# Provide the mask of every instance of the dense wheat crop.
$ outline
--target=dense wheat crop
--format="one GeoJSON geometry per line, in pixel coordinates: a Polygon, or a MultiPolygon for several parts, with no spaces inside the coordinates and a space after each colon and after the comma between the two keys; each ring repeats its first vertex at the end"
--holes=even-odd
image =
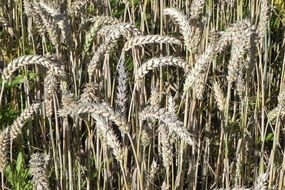
{"type": "Polygon", "coordinates": [[[285,182],[285,3],[281,0],[101,0],[14,0],[0,0],[0,167],[0,189],[34,190],[57,189],[125,189],[150,190],[218,189],[285,190],[285,182]]]}

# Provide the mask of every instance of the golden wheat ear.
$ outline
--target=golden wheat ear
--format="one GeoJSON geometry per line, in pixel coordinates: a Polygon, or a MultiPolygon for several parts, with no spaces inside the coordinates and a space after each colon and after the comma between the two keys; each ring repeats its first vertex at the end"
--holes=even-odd
{"type": "Polygon", "coordinates": [[[5,128],[4,130],[0,131],[0,172],[3,173],[5,166],[7,163],[7,157],[6,155],[8,150],[7,149],[9,142],[9,128],[5,128]]]}
{"type": "Polygon", "coordinates": [[[86,33],[85,38],[84,46],[83,51],[84,54],[87,54],[90,49],[99,29],[104,26],[106,25],[110,25],[117,24],[119,21],[116,19],[112,17],[106,16],[97,16],[88,20],[87,22],[91,22],[92,24],[92,25],[88,32],[86,33]]]}
{"type": "Polygon", "coordinates": [[[119,112],[115,112],[112,107],[105,102],[101,103],[92,103],[81,102],[77,103],[74,103],[65,105],[62,109],[59,110],[59,115],[62,116],[67,116],[69,115],[74,116],[78,116],[84,114],[89,114],[96,115],[98,116],[107,118],[109,120],[113,121],[119,128],[123,133],[128,133],[129,129],[129,125],[124,117],[119,112]]]}
{"type": "Polygon", "coordinates": [[[31,118],[35,111],[36,111],[41,107],[41,103],[35,103],[24,110],[19,117],[15,120],[11,126],[9,126],[10,128],[9,133],[10,131],[10,136],[11,140],[15,139],[20,133],[21,135],[21,131],[25,123],[31,118]]]}
{"type": "Polygon", "coordinates": [[[106,35],[104,43],[101,44],[97,49],[88,65],[88,73],[90,78],[92,78],[93,74],[102,55],[107,54],[109,50],[113,47],[121,36],[124,36],[125,38],[129,38],[129,36],[136,36],[141,35],[141,32],[134,26],[130,23],[119,23],[111,26],[108,26],[108,32],[106,32],[106,35]]]}
{"type": "Polygon", "coordinates": [[[126,51],[133,47],[137,46],[141,46],[143,45],[155,43],[156,44],[166,43],[171,44],[181,44],[181,41],[175,38],[167,36],[159,35],[145,35],[143,36],[137,36],[130,39],[126,42],[124,47],[126,51]]]}
{"type": "Polygon", "coordinates": [[[56,62],[51,59],[44,56],[38,55],[24,55],[26,56],[22,56],[15,59],[4,68],[2,75],[2,79],[5,80],[9,80],[14,72],[20,68],[25,66],[32,65],[39,65],[44,67],[45,68],[54,72],[54,74],[60,76],[65,77],[65,72],[61,69],[59,67],[56,62]]]}
{"type": "Polygon", "coordinates": [[[37,153],[31,155],[30,163],[32,178],[33,185],[33,189],[38,190],[48,190],[49,188],[49,184],[47,172],[47,167],[49,159],[49,155],[48,155],[37,153]]]}
{"type": "Polygon", "coordinates": [[[163,108],[160,109],[156,106],[147,106],[147,107],[143,109],[139,116],[140,121],[143,122],[144,120],[151,119],[155,119],[160,121],[165,124],[165,125],[170,133],[174,133],[179,137],[190,145],[193,146],[195,145],[195,142],[192,134],[184,127],[183,126],[183,122],[179,121],[178,117],[175,114],[171,113],[165,109],[163,108]]]}
{"type": "Polygon", "coordinates": [[[136,80],[142,79],[148,72],[152,70],[161,66],[176,66],[181,68],[186,72],[188,72],[189,68],[188,67],[188,63],[183,59],[178,57],[170,56],[167,56],[163,57],[153,58],[144,63],[143,64],[137,71],[135,76],[136,80]]]}

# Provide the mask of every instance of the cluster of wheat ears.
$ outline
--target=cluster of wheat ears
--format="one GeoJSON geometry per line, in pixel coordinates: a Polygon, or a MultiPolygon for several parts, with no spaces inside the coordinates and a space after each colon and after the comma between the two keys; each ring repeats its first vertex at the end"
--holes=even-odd
{"type": "Polygon", "coordinates": [[[271,36],[269,23],[273,13],[271,4],[266,0],[246,1],[209,1],[201,0],[183,1],[179,0],[165,1],[49,1],[40,0],[8,1],[2,0],[0,13],[1,35],[0,39],[2,60],[0,106],[1,110],[0,157],[1,188],[5,189],[10,187],[5,174],[5,166],[14,162],[16,154],[21,150],[30,161],[25,163],[30,169],[30,175],[34,189],[219,189],[285,189],[285,148],[284,144],[285,88],[285,72],[281,57],[285,54],[281,42],[274,42],[271,36]],[[12,120],[5,121],[4,110],[10,107],[21,112],[12,120]],[[24,73],[24,82],[11,88],[7,87],[16,75],[24,73]],[[35,73],[37,77],[30,79],[30,73],[35,73]]]}

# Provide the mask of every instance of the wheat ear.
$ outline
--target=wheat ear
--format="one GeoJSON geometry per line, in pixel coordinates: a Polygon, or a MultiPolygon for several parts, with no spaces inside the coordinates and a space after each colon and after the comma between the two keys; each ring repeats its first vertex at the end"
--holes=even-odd
{"type": "MultiPolygon", "coordinates": [[[[70,25],[67,20],[66,15],[65,15],[58,9],[56,9],[54,8],[42,1],[38,2],[40,3],[35,3],[33,4],[36,5],[38,4],[39,9],[37,10],[39,11],[38,14],[43,18],[45,18],[41,16],[50,17],[52,18],[48,19],[52,23],[57,26],[61,29],[61,38],[62,42],[66,42],[67,46],[70,48],[72,48],[72,38],[71,29],[70,25]]],[[[49,30],[48,27],[49,26],[46,26],[47,30],[49,30]]]]}
{"type": "Polygon", "coordinates": [[[9,80],[13,73],[14,72],[18,69],[24,66],[36,64],[34,65],[40,65],[48,69],[48,70],[52,70],[56,75],[65,77],[65,75],[64,71],[59,68],[54,61],[51,60],[43,56],[37,55],[28,55],[26,56],[22,56],[15,59],[10,63],[8,65],[6,68],[4,68],[2,75],[2,79],[5,80],[9,80]]]}
{"type": "Polygon", "coordinates": [[[189,133],[187,129],[183,127],[183,123],[180,121],[179,121],[177,116],[167,111],[166,109],[162,108],[160,109],[155,106],[149,106],[145,108],[144,108],[142,112],[140,113],[139,117],[141,121],[143,121],[147,119],[156,119],[162,122],[167,126],[170,133],[174,133],[173,132],[182,139],[186,141],[189,145],[193,146],[195,144],[194,141],[193,136],[189,133]]]}
{"type": "Polygon", "coordinates": [[[133,35],[140,35],[140,34],[139,30],[134,27],[131,23],[120,23],[112,26],[112,31],[107,34],[109,35],[107,35],[104,43],[100,45],[96,52],[94,54],[89,64],[88,65],[88,72],[90,77],[94,76],[93,75],[93,73],[96,68],[97,64],[100,59],[100,57],[113,47],[113,46],[122,35],[129,34],[129,33],[133,35]]]}
{"type": "Polygon", "coordinates": [[[127,110],[128,90],[127,92],[128,74],[125,65],[125,56],[123,51],[121,55],[119,61],[117,71],[118,69],[118,81],[117,92],[116,103],[117,107],[117,111],[121,112],[122,115],[125,115],[127,110]]]}
{"type": "Polygon", "coordinates": [[[114,24],[118,23],[118,19],[117,21],[115,18],[107,16],[96,16],[98,17],[94,17],[91,19],[88,20],[94,24],[92,26],[88,32],[85,36],[85,41],[83,51],[86,54],[89,50],[92,45],[92,43],[100,27],[105,25],[114,24]]]}
{"type": "Polygon", "coordinates": [[[198,19],[199,15],[202,13],[205,2],[205,0],[193,0],[191,4],[190,13],[190,20],[194,20],[198,19]]]}
{"type": "Polygon", "coordinates": [[[71,6],[67,9],[69,15],[72,16],[76,16],[83,12],[84,12],[86,5],[88,1],[86,0],[77,0],[73,2],[72,2],[71,6]]]}
{"type": "Polygon", "coordinates": [[[221,88],[219,83],[215,81],[213,85],[214,96],[217,103],[218,108],[221,112],[224,111],[225,105],[225,100],[224,95],[221,88]]]}
{"type": "Polygon", "coordinates": [[[92,102],[90,103],[95,102],[99,102],[99,99],[97,95],[97,92],[99,88],[97,84],[93,82],[90,82],[86,84],[85,83],[85,87],[82,94],[80,96],[80,102],[87,102],[85,103],[92,102]]]}
{"type": "Polygon", "coordinates": [[[36,153],[31,155],[30,164],[31,169],[31,173],[33,177],[32,179],[33,185],[33,189],[36,190],[48,190],[49,188],[49,184],[47,172],[47,167],[49,159],[49,157],[50,156],[38,153],[36,153]]]}
{"type": "Polygon", "coordinates": [[[48,8],[48,10],[46,6],[44,6],[44,3],[36,2],[30,3],[26,1],[25,2],[25,13],[29,16],[33,17],[36,25],[40,30],[40,31],[43,35],[46,30],[47,32],[50,40],[53,45],[57,46],[60,36],[60,31],[58,28],[54,18],[59,16],[58,15],[54,9],[48,8]]]}
{"type": "Polygon", "coordinates": [[[6,128],[1,131],[0,132],[0,172],[3,173],[5,166],[7,162],[7,157],[6,155],[8,150],[7,149],[9,142],[9,129],[11,128],[6,128]]]}
{"type": "Polygon", "coordinates": [[[133,38],[130,39],[126,42],[124,47],[126,51],[135,46],[139,46],[154,43],[162,43],[177,44],[181,44],[181,41],[175,38],[167,36],[159,35],[146,35],[144,36],[137,36],[133,38]]]}
{"type": "Polygon", "coordinates": [[[259,37],[259,41],[262,45],[262,43],[264,40],[264,39],[267,29],[269,21],[269,11],[268,0],[261,0],[260,3],[261,3],[260,8],[259,20],[257,28],[257,32],[259,37]]]}
{"type": "Polygon", "coordinates": [[[267,172],[260,174],[257,179],[255,183],[254,188],[253,190],[267,190],[268,188],[268,181],[269,173],[267,170],[267,172]]]}
{"type": "Polygon", "coordinates": [[[74,104],[67,105],[62,109],[59,110],[59,115],[61,116],[65,116],[69,115],[73,116],[83,114],[94,114],[98,115],[102,117],[105,117],[114,122],[119,128],[122,132],[127,133],[129,130],[129,126],[124,118],[120,113],[116,112],[106,103],[77,103],[79,104],[72,103],[74,104]]]}
{"type": "Polygon", "coordinates": [[[147,174],[146,181],[146,189],[150,189],[151,185],[154,184],[155,176],[155,175],[157,172],[159,168],[158,169],[158,165],[156,161],[154,160],[153,159],[150,170],[147,174]]]}
{"type": "Polygon", "coordinates": [[[172,151],[172,146],[170,142],[170,135],[169,133],[163,124],[160,126],[159,127],[159,132],[161,147],[161,152],[163,161],[163,165],[167,171],[168,170],[169,170],[170,165],[171,166],[173,154],[172,151]]]}
{"type": "Polygon", "coordinates": [[[36,111],[40,108],[41,104],[42,103],[34,103],[23,111],[20,116],[16,119],[10,127],[10,136],[11,140],[15,139],[20,133],[21,135],[21,130],[24,125],[28,119],[32,118],[31,117],[34,113],[36,111]]]}
{"type": "Polygon", "coordinates": [[[272,110],[268,113],[268,117],[269,121],[273,121],[279,116],[283,116],[281,117],[285,116],[285,89],[284,87],[280,90],[278,98],[278,103],[277,107],[272,110]]]}
{"type": "Polygon", "coordinates": [[[176,9],[174,8],[168,8],[164,9],[164,14],[173,17],[176,22],[177,22],[184,40],[184,42],[188,50],[192,49],[191,48],[191,38],[192,32],[191,27],[186,16],[182,13],[176,9]]]}
{"type": "Polygon", "coordinates": [[[55,95],[58,83],[58,81],[57,77],[53,71],[51,70],[49,70],[44,80],[44,100],[47,117],[51,117],[53,113],[53,96],[55,95]]]}
{"type": "Polygon", "coordinates": [[[206,69],[210,61],[211,62],[213,60],[216,52],[215,51],[215,46],[212,44],[211,44],[206,48],[205,52],[198,57],[197,61],[194,66],[188,74],[187,74],[184,85],[184,93],[188,92],[194,85],[198,78],[200,77],[201,73],[205,72],[206,69]]]}
{"type": "Polygon", "coordinates": [[[123,150],[119,141],[113,130],[102,118],[95,114],[92,114],[93,117],[96,121],[96,126],[98,127],[99,133],[104,142],[111,148],[114,155],[118,162],[122,163],[123,161],[123,150]]]}
{"type": "Polygon", "coordinates": [[[144,63],[137,71],[136,75],[135,76],[137,80],[142,78],[150,71],[161,66],[177,66],[183,68],[186,73],[189,69],[188,68],[188,63],[184,60],[181,58],[171,56],[167,56],[165,57],[153,58],[144,63]]]}
{"type": "Polygon", "coordinates": [[[228,73],[227,78],[229,85],[237,79],[237,74],[239,70],[239,69],[244,62],[243,60],[244,58],[243,57],[248,50],[250,49],[251,45],[251,39],[253,36],[254,32],[248,20],[245,20],[240,22],[236,23],[236,30],[233,37],[232,42],[231,57],[228,64],[228,73]]]}

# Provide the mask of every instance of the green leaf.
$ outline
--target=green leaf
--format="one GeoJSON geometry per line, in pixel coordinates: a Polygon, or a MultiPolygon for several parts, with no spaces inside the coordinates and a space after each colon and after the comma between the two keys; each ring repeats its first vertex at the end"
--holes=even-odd
{"type": "Polygon", "coordinates": [[[266,137],[265,141],[272,141],[274,137],[273,133],[269,133],[266,137]]]}
{"type": "Polygon", "coordinates": [[[19,152],[18,157],[17,155],[16,169],[17,172],[20,173],[22,166],[23,160],[23,156],[22,152],[19,152]]]}

